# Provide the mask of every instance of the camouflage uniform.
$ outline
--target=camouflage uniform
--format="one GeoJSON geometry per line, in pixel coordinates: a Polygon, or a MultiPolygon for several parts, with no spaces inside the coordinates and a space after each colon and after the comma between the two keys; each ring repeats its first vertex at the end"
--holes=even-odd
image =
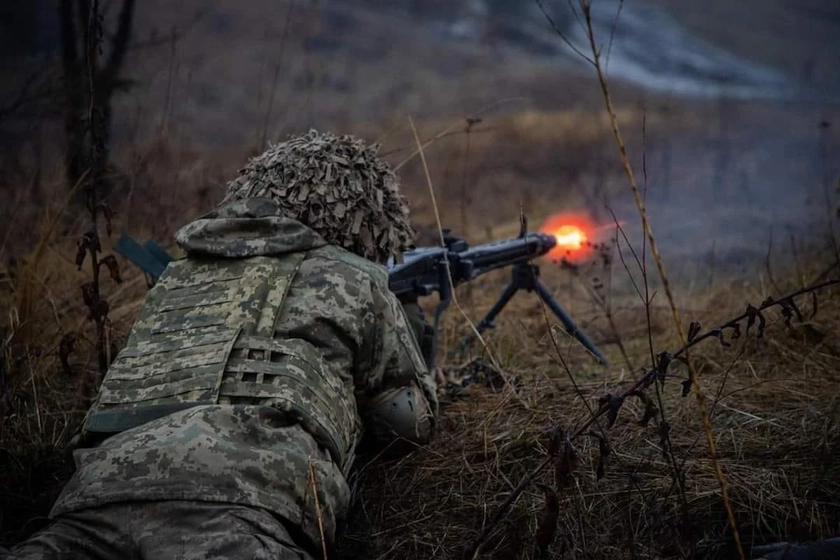
{"type": "Polygon", "coordinates": [[[189,257],[172,262],[148,294],[126,344],[110,368],[83,426],[84,440],[92,442],[74,452],[77,470],[52,508],[53,525],[12,551],[12,558],[55,558],[60,550],[75,558],[82,550],[100,558],[122,555],[189,558],[308,558],[333,543],[352,498],[346,477],[365,426],[380,438],[389,430],[370,415],[371,404],[392,390],[412,386],[418,393],[416,444],[426,443],[437,405],[434,381],[428,372],[405,309],[389,290],[387,271],[380,263],[391,250],[369,253],[369,260],[337,245],[297,219],[276,197],[230,196],[221,207],[178,231],[176,238],[189,257]]]}

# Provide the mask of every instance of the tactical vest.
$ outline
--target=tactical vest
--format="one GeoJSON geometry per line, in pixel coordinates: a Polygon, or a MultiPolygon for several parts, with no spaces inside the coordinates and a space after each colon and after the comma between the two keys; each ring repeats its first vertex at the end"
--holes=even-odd
{"type": "Polygon", "coordinates": [[[302,339],[275,337],[275,327],[290,285],[305,255],[297,253],[278,258],[259,257],[205,261],[188,259],[172,262],[148,295],[133,328],[126,346],[120,351],[102,382],[99,394],[85,420],[82,434],[114,434],[183,409],[205,404],[254,404],[271,406],[286,413],[311,433],[328,451],[340,467],[351,459],[357,428],[355,406],[340,378],[327,368],[318,349],[302,339]]]}

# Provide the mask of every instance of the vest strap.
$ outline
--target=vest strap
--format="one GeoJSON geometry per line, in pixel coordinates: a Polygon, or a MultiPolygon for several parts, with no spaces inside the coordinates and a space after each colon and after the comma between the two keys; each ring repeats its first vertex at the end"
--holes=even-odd
{"type": "Polygon", "coordinates": [[[138,426],[170,414],[201,405],[214,405],[214,401],[193,401],[141,406],[133,408],[117,408],[98,410],[89,415],[86,425],[86,430],[93,433],[115,434],[138,426]]]}

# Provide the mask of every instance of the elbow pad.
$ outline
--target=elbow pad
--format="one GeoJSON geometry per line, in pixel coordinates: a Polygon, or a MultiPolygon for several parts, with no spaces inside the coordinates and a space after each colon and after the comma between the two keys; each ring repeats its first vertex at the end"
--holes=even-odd
{"type": "Polygon", "coordinates": [[[411,384],[410,386],[388,390],[370,403],[370,428],[377,439],[384,439],[395,436],[423,446],[431,440],[433,429],[434,417],[429,404],[422,390],[411,384]]]}

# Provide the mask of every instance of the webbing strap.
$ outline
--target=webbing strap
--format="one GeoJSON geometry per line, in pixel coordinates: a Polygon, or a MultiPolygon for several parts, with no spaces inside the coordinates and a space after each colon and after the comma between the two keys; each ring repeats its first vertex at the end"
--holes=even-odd
{"type": "Polygon", "coordinates": [[[214,405],[214,401],[192,401],[133,407],[131,408],[118,407],[95,411],[88,418],[85,427],[87,431],[95,433],[108,433],[112,434],[122,432],[173,413],[200,405],[214,405]]]}

